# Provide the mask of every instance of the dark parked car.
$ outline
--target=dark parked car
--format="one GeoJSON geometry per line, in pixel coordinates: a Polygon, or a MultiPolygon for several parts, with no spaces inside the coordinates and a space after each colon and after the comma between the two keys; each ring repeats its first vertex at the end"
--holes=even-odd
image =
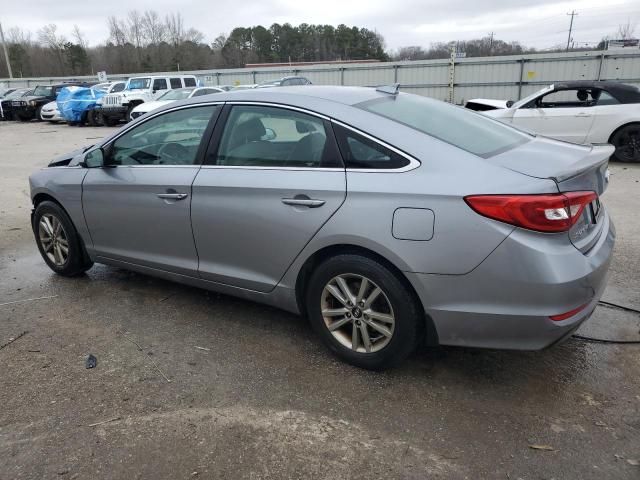
{"type": "Polygon", "coordinates": [[[74,85],[87,87],[92,85],[84,83],[66,83],[54,85],[40,85],[35,88],[32,95],[12,102],[12,106],[14,119],[22,121],[28,121],[34,119],[41,121],[41,117],[40,112],[43,106],[52,101],[56,100],[57,95],[63,88],[74,85]]]}
{"type": "Polygon", "coordinates": [[[13,102],[18,101],[29,96],[33,93],[33,89],[25,88],[19,88],[7,94],[1,99],[0,104],[0,116],[2,120],[14,120],[13,107],[13,102]]]}
{"type": "Polygon", "coordinates": [[[313,83],[305,77],[297,76],[288,76],[280,79],[267,81],[258,84],[256,88],[276,87],[293,86],[306,85],[310,85],[313,83]]]}

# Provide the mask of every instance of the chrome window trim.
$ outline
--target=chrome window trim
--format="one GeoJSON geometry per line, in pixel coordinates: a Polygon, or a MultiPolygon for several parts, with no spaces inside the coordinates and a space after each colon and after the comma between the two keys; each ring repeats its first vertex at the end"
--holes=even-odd
{"type": "Polygon", "coordinates": [[[283,104],[272,102],[248,101],[236,100],[235,100],[225,102],[230,105],[250,105],[271,107],[292,110],[307,114],[324,120],[331,121],[330,117],[316,112],[299,107],[283,104]]]}
{"type": "Polygon", "coordinates": [[[346,172],[377,173],[400,173],[413,170],[421,166],[421,162],[408,154],[387,143],[376,138],[336,119],[331,119],[331,122],[366,138],[371,141],[380,145],[390,150],[408,160],[409,164],[403,167],[397,168],[383,168],[377,169],[355,168],[346,168],[346,172]]]}
{"type": "Polygon", "coordinates": [[[222,165],[202,165],[201,169],[223,169],[236,170],[271,170],[304,171],[309,171],[340,172],[345,173],[345,168],[329,167],[296,167],[274,166],[244,166],[222,165]]]}

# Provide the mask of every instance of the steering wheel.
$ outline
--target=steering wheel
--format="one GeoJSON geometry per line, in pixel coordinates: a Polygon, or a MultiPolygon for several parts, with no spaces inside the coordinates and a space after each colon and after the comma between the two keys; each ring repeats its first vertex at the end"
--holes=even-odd
{"type": "Polygon", "coordinates": [[[181,144],[175,142],[171,142],[162,145],[158,150],[157,154],[158,160],[158,164],[186,164],[190,156],[189,150],[181,144]]]}

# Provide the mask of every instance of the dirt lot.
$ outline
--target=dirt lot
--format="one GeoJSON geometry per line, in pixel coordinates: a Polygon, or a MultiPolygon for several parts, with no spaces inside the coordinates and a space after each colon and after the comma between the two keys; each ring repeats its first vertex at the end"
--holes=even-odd
{"type": "MultiPolygon", "coordinates": [[[[25,330],[27,334],[0,350],[0,479],[102,478],[151,479],[222,478],[357,478],[640,479],[640,345],[601,344],[575,339],[543,352],[503,352],[444,347],[417,352],[403,367],[382,373],[365,372],[338,362],[318,343],[304,320],[277,310],[97,264],[86,276],[70,279],[55,276],[39,257],[29,225],[28,174],[46,164],[51,157],[104,136],[111,129],[6,123],[0,125],[0,304],[45,296],[52,298],[0,306],[0,346],[25,330]],[[83,362],[89,352],[98,357],[97,369],[86,370],[83,362]]],[[[614,216],[618,237],[611,279],[604,300],[640,309],[640,166],[613,165],[610,187],[603,200],[614,216]]],[[[600,306],[581,333],[628,340],[639,339],[640,318],[631,313],[600,306]]]]}

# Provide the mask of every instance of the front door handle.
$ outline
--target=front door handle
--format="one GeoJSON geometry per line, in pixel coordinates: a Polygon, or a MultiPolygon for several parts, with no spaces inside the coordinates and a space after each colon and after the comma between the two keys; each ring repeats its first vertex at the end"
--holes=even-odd
{"type": "Polygon", "coordinates": [[[156,194],[158,198],[169,200],[181,200],[185,199],[188,195],[189,194],[183,193],[158,193],[160,194],[156,194]]]}
{"type": "Polygon", "coordinates": [[[306,197],[287,198],[283,198],[282,201],[285,205],[298,206],[305,206],[309,208],[317,208],[327,203],[323,200],[317,199],[313,199],[306,197]]]}
{"type": "Polygon", "coordinates": [[[588,113],[584,112],[580,112],[573,116],[578,117],[588,117],[591,115],[588,113]]]}

